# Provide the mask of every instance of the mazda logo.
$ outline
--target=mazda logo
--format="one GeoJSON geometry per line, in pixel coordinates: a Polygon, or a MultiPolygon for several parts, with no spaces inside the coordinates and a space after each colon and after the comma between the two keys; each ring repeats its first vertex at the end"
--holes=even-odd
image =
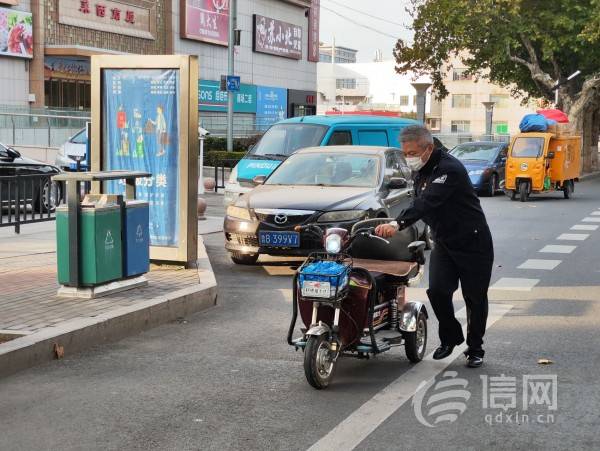
{"type": "Polygon", "coordinates": [[[280,225],[286,223],[288,219],[287,215],[283,214],[276,214],[274,217],[274,219],[275,223],[280,225]]]}

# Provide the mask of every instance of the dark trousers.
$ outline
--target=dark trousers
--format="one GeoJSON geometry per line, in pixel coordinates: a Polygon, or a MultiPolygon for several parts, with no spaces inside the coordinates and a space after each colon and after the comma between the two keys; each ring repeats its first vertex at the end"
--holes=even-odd
{"type": "Polygon", "coordinates": [[[460,281],[461,287],[467,310],[467,344],[469,348],[469,354],[483,357],[484,352],[482,348],[488,313],[488,299],[487,294],[491,277],[493,262],[493,248],[490,236],[480,248],[465,250],[451,250],[442,243],[437,243],[430,256],[428,296],[439,323],[439,337],[442,344],[451,345],[457,345],[463,342],[464,338],[461,325],[455,317],[452,299],[460,281]]]}

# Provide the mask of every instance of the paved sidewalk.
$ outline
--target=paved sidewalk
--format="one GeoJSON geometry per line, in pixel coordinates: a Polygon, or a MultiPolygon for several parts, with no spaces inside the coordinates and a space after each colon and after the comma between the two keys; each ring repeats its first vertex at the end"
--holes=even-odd
{"type": "MultiPolygon", "coordinates": [[[[57,296],[55,221],[24,226],[20,235],[15,234],[12,228],[0,228],[0,375],[8,374],[54,357],[53,347],[55,343],[65,347],[65,352],[74,352],[99,343],[113,341],[206,308],[216,303],[216,282],[200,235],[199,240],[198,269],[186,269],[176,266],[153,266],[146,276],[149,285],[94,299],[71,299],[57,296]]],[[[222,230],[222,196],[208,194],[207,199],[211,215],[207,220],[199,222],[199,233],[214,233],[222,230]]]]}

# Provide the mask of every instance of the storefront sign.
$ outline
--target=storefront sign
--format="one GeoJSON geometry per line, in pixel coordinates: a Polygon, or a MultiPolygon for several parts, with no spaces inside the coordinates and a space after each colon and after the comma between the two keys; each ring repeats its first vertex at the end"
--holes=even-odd
{"type": "Polygon", "coordinates": [[[145,1],[135,5],[129,3],[112,0],[59,0],[59,22],[64,24],[146,39],[155,39],[156,29],[156,2],[145,1]]]}
{"type": "MultiPolygon", "coordinates": [[[[103,71],[103,104],[105,109],[103,158],[106,170],[115,170],[146,171],[153,175],[148,178],[137,180],[137,198],[148,201],[150,208],[149,229],[151,246],[177,246],[179,242],[179,122],[178,118],[180,91],[179,71],[172,69],[140,69],[136,70],[108,69],[103,71]]],[[[114,193],[124,192],[124,182],[109,182],[108,189],[114,193]]]]}
{"type": "MultiPolygon", "coordinates": [[[[198,85],[199,94],[198,97],[200,111],[212,111],[223,112],[227,111],[228,93],[220,90],[220,81],[199,80],[198,85]]],[[[240,91],[232,93],[234,96],[234,111],[241,113],[256,113],[256,101],[257,89],[255,85],[240,84],[240,91]]]]}
{"type": "Polygon", "coordinates": [[[90,80],[90,64],[89,59],[85,58],[57,57],[51,56],[46,56],[44,59],[44,71],[45,79],[55,78],[77,80],[90,80]]]}
{"type": "Polygon", "coordinates": [[[0,8],[0,55],[28,58],[33,58],[33,53],[32,14],[27,12],[19,11],[11,9],[0,8]]]}
{"type": "Polygon", "coordinates": [[[287,89],[283,88],[280,88],[257,86],[257,98],[256,121],[258,130],[265,130],[274,123],[287,118],[287,89]]]}
{"type": "Polygon", "coordinates": [[[181,37],[185,38],[227,46],[228,42],[229,0],[181,0],[181,37]]]}
{"type": "Polygon", "coordinates": [[[319,40],[320,18],[320,0],[312,0],[312,5],[309,12],[308,41],[308,61],[315,62],[319,62],[319,40]]]}
{"type": "Polygon", "coordinates": [[[254,14],[253,51],[258,52],[295,59],[302,59],[302,27],[300,26],[254,14]]]}

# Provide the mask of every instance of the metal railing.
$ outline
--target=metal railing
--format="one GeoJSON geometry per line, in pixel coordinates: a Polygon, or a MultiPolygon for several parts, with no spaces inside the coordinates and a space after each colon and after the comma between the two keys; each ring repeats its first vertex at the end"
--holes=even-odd
{"type": "Polygon", "coordinates": [[[224,189],[225,187],[226,175],[225,168],[233,168],[238,163],[239,159],[224,159],[216,163],[214,169],[215,189],[214,187],[215,192],[218,192],[218,189],[224,189]]]}
{"type": "Polygon", "coordinates": [[[41,113],[10,111],[0,110],[0,142],[12,145],[58,147],[83,128],[90,119],[88,111],[80,114],[76,112],[45,111],[41,113]]]}
{"type": "Polygon", "coordinates": [[[13,176],[0,176],[0,227],[15,227],[15,233],[19,234],[21,225],[26,224],[55,220],[55,208],[61,199],[64,192],[64,187],[51,181],[52,174],[47,175],[41,174],[33,174],[21,175],[17,174],[13,176]]]}

